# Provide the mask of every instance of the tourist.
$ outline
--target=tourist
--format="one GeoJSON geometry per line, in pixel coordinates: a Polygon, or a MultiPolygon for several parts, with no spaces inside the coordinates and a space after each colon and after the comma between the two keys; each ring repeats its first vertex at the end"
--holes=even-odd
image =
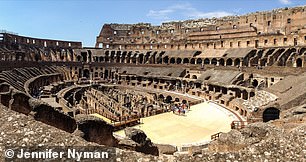
{"type": "Polygon", "coordinates": [[[173,115],[175,113],[176,107],[174,105],[172,108],[173,115]]]}

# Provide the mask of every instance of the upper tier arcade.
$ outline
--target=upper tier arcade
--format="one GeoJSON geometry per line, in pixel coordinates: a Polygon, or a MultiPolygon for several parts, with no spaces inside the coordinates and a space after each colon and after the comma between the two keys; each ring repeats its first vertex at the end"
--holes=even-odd
{"type": "Polygon", "coordinates": [[[10,46],[16,44],[14,45],[23,46],[27,46],[51,48],[82,48],[82,43],[80,42],[69,41],[55,40],[46,39],[36,38],[21,36],[14,34],[3,32],[0,31],[0,46],[10,46]]]}
{"type": "Polygon", "coordinates": [[[203,49],[228,48],[238,48],[253,47],[258,48],[269,47],[292,46],[299,46],[306,45],[306,15],[305,6],[300,7],[278,9],[270,11],[258,12],[240,16],[231,16],[219,18],[206,19],[190,20],[175,22],[171,22],[163,23],[159,26],[153,26],[149,23],[127,24],[105,24],[102,28],[96,42],[96,47],[111,49],[145,50],[170,50],[193,49],[199,50],[203,49]]]}

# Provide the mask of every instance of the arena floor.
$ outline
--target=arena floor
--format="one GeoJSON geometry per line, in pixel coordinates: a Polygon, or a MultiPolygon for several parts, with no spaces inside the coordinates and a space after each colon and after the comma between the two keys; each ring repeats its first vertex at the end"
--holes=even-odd
{"type": "MultiPolygon", "coordinates": [[[[230,125],[233,120],[238,120],[234,114],[218,105],[208,102],[203,102],[205,103],[198,104],[191,107],[191,111],[187,112],[185,116],[181,116],[174,114],[171,112],[161,114],[141,119],[142,124],[133,127],[143,130],[151,140],[152,142],[162,144],[170,144],[180,146],[191,144],[203,143],[210,140],[212,134],[220,132],[227,132],[231,130],[230,125]]],[[[124,129],[119,131],[115,132],[115,134],[124,137],[124,129]]]]}

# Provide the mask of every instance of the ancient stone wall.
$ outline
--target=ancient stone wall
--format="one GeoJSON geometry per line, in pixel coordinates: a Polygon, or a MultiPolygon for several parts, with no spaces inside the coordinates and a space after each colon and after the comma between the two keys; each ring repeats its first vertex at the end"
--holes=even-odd
{"type": "Polygon", "coordinates": [[[159,26],[153,26],[150,24],[105,24],[102,28],[100,34],[97,38],[96,45],[97,48],[127,50],[180,50],[184,49],[191,50],[197,50],[223,48],[270,47],[305,45],[306,31],[304,24],[305,24],[305,7],[297,7],[293,8],[286,8],[263,12],[258,12],[240,16],[232,16],[220,18],[190,20],[179,22],[172,22],[164,23],[159,26]]]}

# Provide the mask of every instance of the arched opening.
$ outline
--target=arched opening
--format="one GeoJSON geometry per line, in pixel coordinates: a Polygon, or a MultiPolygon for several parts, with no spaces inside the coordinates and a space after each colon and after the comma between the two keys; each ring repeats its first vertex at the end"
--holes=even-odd
{"type": "Polygon", "coordinates": [[[167,96],[165,102],[167,103],[171,103],[172,99],[172,97],[171,96],[167,96]]]}
{"type": "Polygon", "coordinates": [[[192,79],[197,79],[197,76],[196,75],[192,75],[192,79]]]}
{"type": "Polygon", "coordinates": [[[182,60],[181,58],[177,58],[177,59],[176,63],[179,64],[181,64],[182,60]]]}
{"type": "Polygon", "coordinates": [[[171,58],[170,60],[170,64],[175,64],[175,58],[171,58]]]}
{"type": "Polygon", "coordinates": [[[258,86],[258,82],[255,78],[252,83],[253,87],[257,87],[258,86]]]}
{"type": "Polygon", "coordinates": [[[109,76],[109,74],[108,70],[105,70],[104,77],[104,79],[107,79],[109,76]]]}
{"type": "Polygon", "coordinates": [[[126,63],[131,63],[131,61],[130,57],[127,57],[126,59],[126,63]]]}
{"type": "Polygon", "coordinates": [[[224,66],[224,64],[225,62],[223,58],[222,58],[219,60],[219,64],[220,66],[224,66]]]}
{"type": "Polygon", "coordinates": [[[184,58],[183,60],[183,64],[188,64],[189,63],[189,59],[188,58],[184,58]]]}
{"type": "Polygon", "coordinates": [[[116,57],[116,62],[118,62],[119,64],[121,56],[121,52],[119,51],[118,50],[116,57]]]}
{"type": "Polygon", "coordinates": [[[226,65],[228,66],[232,66],[232,59],[230,58],[226,60],[226,65]]]}
{"type": "Polygon", "coordinates": [[[235,110],[236,111],[240,110],[239,109],[236,105],[235,110]]]}
{"type": "Polygon", "coordinates": [[[139,63],[142,64],[143,64],[144,56],[145,55],[141,54],[139,56],[139,63]]]}
{"type": "Polygon", "coordinates": [[[179,98],[175,98],[175,102],[179,102],[180,101],[179,98]]]}
{"type": "Polygon", "coordinates": [[[169,62],[169,57],[167,56],[163,58],[163,62],[166,64],[170,63],[169,62]]]}
{"type": "Polygon", "coordinates": [[[188,102],[186,100],[182,100],[182,103],[185,104],[188,102]]]}
{"type": "Polygon", "coordinates": [[[77,57],[77,61],[80,62],[81,62],[82,58],[82,56],[78,55],[77,57]]]}
{"type": "Polygon", "coordinates": [[[243,115],[243,110],[241,109],[240,108],[239,113],[242,117],[243,115]]]}
{"type": "Polygon", "coordinates": [[[200,58],[197,59],[197,64],[202,64],[202,59],[200,58]]]}
{"type": "Polygon", "coordinates": [[[244,100],[248,100],[248,92],[245,90],[243,90],[242,93],[242,97],[244,100]]]}
{"type": "Polygon", "coordinates": [[[236,58],[234,62],[234,66],[239,66],[240,64],[240,59],[236,58]]]}
{"type": "Polygon", "coordinates": [[[302,67],[303,65],[302,66],[303,62],[302,64],[302,59],[300,58],[299,57],[296,61],[296,66],[298,67],[302,67]]]}
{"type": "Polygon", "coordinates": [[[90,75],[90,71],[87,69],[86,68],[83,72],[83,77],[84,77],[88,79],[89,79],[90,75]]]}
{"type": "Polygon", "coordinates": [[[87,56],[88,58],[87,53],[88,52],[81,52],[82,57],[84,62],[87,62],[87,56]]]}
{"type": "Polygon", "coordinates": [[[255,92],[250,92],[250,98],[255,96],[255,92]]]}
{"type": "Polygon", "coordinates": [[[216,65],[217,65],[217,59],[215,58],[213,58],[211,62],[211,64],[216,65]]]}
{"type": "Polygon", "coordinates": [[[164,101],[164,97],[161,93],[158,98],[159,101],[164,101]]]}
{"type": "Polygon", "coordinates": [[[135,64],[137,63],[137,59],[135,55],[130,59],[132,59],[132,63],[135,64]]]}
{"type": "Polygon", "coordinates": [[[191,64],[195,64],[195,58],[192,58],[190,61],[191,64]]]}
{"type": "Polygon", "coordinates": [[[302,48],[299,50],[299,54],[302,55],[305,53],[306,49],[306,48],[302,48]]]}
{"type": "Polygon", "coordinates": [[[271,120],[279,119],[280,111],[279,109],[272,107],[265,109],[263,113],[263,122],[267,122],[271,120]]]}
{"type": "Polygon", "coordinates": [[[195,82],[191,81],[188,83],[189,87],[193,88],[194,87],[194,83],[195,82]]]}
{"type": "Polygon", "coordinates": [[[210,60],[207,58],[204,59],[204,64],[210,64],[210,60]]]}

